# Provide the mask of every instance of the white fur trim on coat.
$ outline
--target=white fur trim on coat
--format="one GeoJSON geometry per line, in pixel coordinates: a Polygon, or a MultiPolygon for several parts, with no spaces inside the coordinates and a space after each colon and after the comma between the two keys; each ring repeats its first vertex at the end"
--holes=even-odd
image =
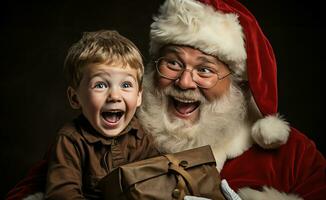
{"type": "Polygon", "coordinates": [[[44,193],[40,192],[33,194],[26,197],[21,200],[43,200],[44,198],[44,193]]]}
{"type": "Polygon", "coordinates": [[[273,188],[269,188],[265,186],[262,191],[255,190],[250,188],[243,188],[238,191],[238,193],[242,200],[302,200],[304,199],[297,196],[298,195],[283,193],[285,192],[281,192],[273,188]]]}
{"type": "Polygon", "coordinates": [[[261,119],[257,120],[254,124],[252,128],[252,137],[257,144],[266,149],[269,149],[276,148],[285,143],[286,143],[289,135],[290,129],[288,122],[284,121],[279,115],[271,116],[273,115],[268,115],[261,119]]]}
{"type": "Polygon", "coordinates": [[[232,13],[224,13],[214,10],[213,7],[206,5],[194,0],[167,0],[160,8],[160,12],[158,16],[154,18],[154,21],[151,26],[151,44],[150,50],[151,54],[156,55],[161,47],[167,44],[188,45],[196,48],[208,54],[216,56],[224,62],[228,64],[233,71],[239,74],[243,74],[245,71],[245,62],[247,57],[244,45],[244,35],[237,15],[232,13]]]}

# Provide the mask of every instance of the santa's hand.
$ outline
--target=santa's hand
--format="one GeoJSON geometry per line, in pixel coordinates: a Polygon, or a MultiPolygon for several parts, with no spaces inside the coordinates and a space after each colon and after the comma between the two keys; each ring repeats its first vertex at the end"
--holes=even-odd
{"type": "Polygon", "coordinates": [[[241,200],[241,199],[238,194],[231,189],[228,184],[226,180],[224,178],[221,182],[221,188],[222,192],[226,198],[228,200],[241,200]]]}
{"type": "Polygon", "coordinates": [[[205,198],[201,197],[191,196],[186,196],[185,195],[184,200],[212,200],[210,199],[205,198]]]}

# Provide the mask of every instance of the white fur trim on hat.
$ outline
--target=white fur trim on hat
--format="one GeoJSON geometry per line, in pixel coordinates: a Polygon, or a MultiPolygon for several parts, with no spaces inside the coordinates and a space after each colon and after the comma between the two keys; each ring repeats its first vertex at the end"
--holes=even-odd
{"type": "Polygon", "coordinates": [[[289,135],[290,129],[288,122],[284,121],[279,115],[271,116],[273,115],[269,115],[262,118],[260,119],[255,122],[252,128],[252,137],[257,144],[266,149],[269,149],[276,148],[285,143],[286,143],[289,135]]]}
{"type": "Polygon", "coordinates": [[[244,200],[246,199],[255,200],[303,200],[303,198],[301,198],[294,194],[289,194],[282,192],[279,191],[273,188],[269,188],[265,186],[264,186],[262,191],[255,190],[250,188],[241,188],[238,192],[239,196],[244,200]]]}
{"type": "Polygon", "coordinates": [[[229,65],[230,68],[237,73],[242,74],[245,72],[245,62],[247,57],[244,45],[244,35],[237,15],[232,13],[224,13],[215,10],[210,6],[206,5],[194,0],[166,0],[164,4],[160,7],[160,12],[158,16],[154,18],[154,21],[151,26],[151,44],[150,51],[152,55],[157,54],[160,48],[166,44],[187,45],[194,47],[208,54],[216,56],[221,60],[229,65]]]}

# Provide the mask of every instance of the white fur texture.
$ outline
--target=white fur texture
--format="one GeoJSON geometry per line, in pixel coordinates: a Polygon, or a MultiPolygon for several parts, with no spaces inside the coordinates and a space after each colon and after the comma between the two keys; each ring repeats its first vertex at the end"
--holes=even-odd
{"type": "Polygon", "coordinates": [[[276,116],[268,115],[270,116],[265,116],[264,118],[257,120],[254,124],[252,128],[252,136],[255,142],[259,144],[262,148],[269,149],[276,148],[285,143],[286,143],[289,135],[290,129],[288,122],[284,121],[279,115],[274,115],[276,116]]]}
{"type": "Polygon", "coordinates": [[[250,188],[243,188],[238,191],[239,196],[244,200],[302,200],[304,199],[297,196],[298,195],[291,194],[287,194],[283,192],[281,192],[273,188],[269,188],[265,186],[262,191],[255,190],[250,188]]]}
{"type": "Polygon", "coordinates": [[[212,7],[193,0],[168,0],[160,7],[160,14],[154,18],[154,21],[151,26],[151,45],[150,52],[155,55],[163,45],[170,44],[189,45],[199,49],[208,54],[217,56],[220,59],[228,64],[233,71],[239,74],[244,74],[245,70],[245,61],[247,57],[244,45],[244,37],[240,23],[236,14],[230,13],[226,14],[215,10],[212,7]]]}
{"type": "Polygon", "coordinates": [[[43,200],[44,198],[44,193],[38,192],[39,193],[32,194],[21,200],[43,200]]]}

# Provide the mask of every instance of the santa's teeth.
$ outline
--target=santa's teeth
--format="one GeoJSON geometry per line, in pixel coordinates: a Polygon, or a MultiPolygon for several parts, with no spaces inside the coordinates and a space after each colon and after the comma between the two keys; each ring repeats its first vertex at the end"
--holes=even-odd
{"type": "Polygon", "coordinates": [[[182,99],[177,97],[173,97],[174,99],[180,102],[185,103],[192,103],[197,102],[195,100],[187,99],[182,99]]]}

